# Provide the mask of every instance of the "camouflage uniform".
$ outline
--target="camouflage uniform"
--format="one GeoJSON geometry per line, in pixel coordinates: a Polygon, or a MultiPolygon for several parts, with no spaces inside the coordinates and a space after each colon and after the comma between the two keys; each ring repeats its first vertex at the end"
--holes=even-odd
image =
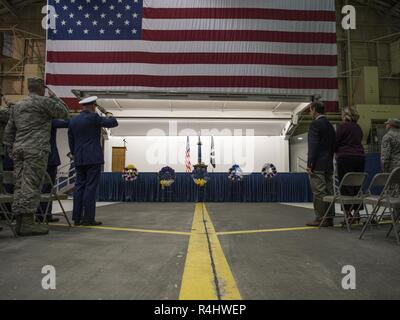
{"type": "Polygon", "coordinates": [[[11,109],[9,122],[6,127],[4,137],[4,144],[8,146],[12,147],[12,155],[14,162],[14,173],[16,180],[12,210],[16,214],[29,216],[30,221],[25,224],[32,224],[33,215],[37,210],[39,203],[39,197],[44,175],[46,171],[48,156],[50,149],[51,119],[66,119],[69,115],[68,109],[62,100],[56,97],[51,98],[38,95],[34,93],[30,93],[28,97],[20,101],[11,109]]]}
{"type": "MultiPolygon", "coordinates": [[[[3,160],[4,152],[3,139],[4,131],[8,121],[9,117],[9,108],[7,107],[1,107],[0,110],[0,174],[3,174],[3,160]]],[[[1,176],[0,179],[0,193],[4,192],[3,180],[1,176]]]]}
{"type": "Polygon", "coordinates": [[[400,166],[400,128],[391,128],[385,135],[382,140],[381,155],[381,159],[382,167],[383,171],[388,173],[392,172],[395,168],[400,166]]]}

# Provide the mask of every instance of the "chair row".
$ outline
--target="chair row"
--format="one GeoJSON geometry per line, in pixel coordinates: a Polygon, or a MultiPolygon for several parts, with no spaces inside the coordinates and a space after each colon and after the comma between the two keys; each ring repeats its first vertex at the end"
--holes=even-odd
{"type": "MultiPolygon", "coordinates": [[[[44,193],[40,194],[40,202],[47,203],[45,212],[41,211],[35,215],[42,219],[39,219],[47,224],[47,218],[49,214],[50,208],[50,204],[54,201],[58,202],[63,213],[56,214],[52,214],[63,216],[66,220],[70,228],[71,224],[63,206],[60,200],[65,200],[69,197],[66,194],[58,193],[56,188],[47,172],[46,171],[44,178],[43,185],[51,185],[51,193],[44,193]]],[[[11,207],[14,199],[13,194],[3,192],[0,195],[0,213],[4,216],[6,224],[12,231],[15,237],[17,237],[17,234],[14,222],[15,220],[15,213],[12,212],[11,207]]],[[[2,179],[4,185],[15,186],[15,179],[13,171],[5,171],[2,173],[0,173],[0,179],[2,179]]]]}
{"type": "Polygon", "coordinates": [[[343,178],[338,188],[336,187],[333,195],[324,197],[323,201],[329,204],[320,225],[324,223],[326,219],[331,218],[329,214],[332,208],[336,203],[341,204],[343,211],[343,216],[347,230],[351,232],[352,217],[350,213],[354,208],[358,219],[365,218],[366,220],[358,239],[362,239],[368,227],[377,222],[379,223],[385,215],[390,218],[391,225],[386,237],[387,237],[394,231],[397,242],[400,246],[400,240],[398,224],[400,216],[400,167],[395,169],[392,173],[379,173],[374,176],[365,193],[363,189],[367,179],[367,173],[357,172],[349,172],[343,178]],[[342,191],[343,188],[353,188],[356,194],[352,196],[344,195],[342,191]],[[365,211],[365,215],[360,215],[359,212],[364,205],[365,211]],[[381,189],[378,195],[373,193],[376,189],[381,189]],[[372,211],[368,213],[368,205],[372,205],[372,211]],[[351,206],[349,210],[345,210],[345,205],[351,206]],[[383,212],[379,213],[382,207],[383,212]]]}

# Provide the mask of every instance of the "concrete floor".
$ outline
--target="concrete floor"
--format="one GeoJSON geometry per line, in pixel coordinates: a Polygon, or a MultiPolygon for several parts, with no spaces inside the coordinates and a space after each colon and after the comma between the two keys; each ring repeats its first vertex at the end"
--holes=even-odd
{"type": "MultiPolygon", "coordinates": [[[[128,203],[104,204],[97,209],[97,218],[103,222],[104,229],[73,228],[69,230],[63,226],[52,226],[49,236],[13,239],[9,230],[0,231],[0,299],[177,299],[179,295],[191,231],[195,205],[188,203],[128,203]],[[43,290],[41,286],[42,275],[41,270],[44,265],[53,265],[56,269],[56,290],[43,290]]],[[[242,299],[400,299],[400,249],[393,238],[384,239],[386,225],[368,232],[364,240],[358,241],[359,229],[350,234],[340,228],[301,230],[292,229],[278,230],[273,229],[303,227],[305,222],[313,218],[312,209],[269,203],[208,203],[206,207],[242,299]],[[356,290],[344,290],[341,286],[342,277],[341,270],[344,265],[353,265],[356,269],[356,290]],[[230,231],[243,231],[237,234],[223,233],[230,231]],[[254,229],[254,234],[245,232],[254,229]]]]}

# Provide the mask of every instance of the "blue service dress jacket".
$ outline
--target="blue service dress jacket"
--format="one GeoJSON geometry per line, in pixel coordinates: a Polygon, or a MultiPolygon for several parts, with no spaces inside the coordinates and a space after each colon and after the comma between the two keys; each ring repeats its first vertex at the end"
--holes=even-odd
{"type": "Polygon", "coordinates": [[[117,120],[113,117],[108,118],[99,116],[98,114],[84,109],[79,115],[70,120],[68,133],[69,145],[71,152],[74,157],[74,162],[75,166],[82,166],[98,164],[104,164],[104,157],[100,141],[101,139],[101,128],[111,128],[119,126],[117,120]]]}

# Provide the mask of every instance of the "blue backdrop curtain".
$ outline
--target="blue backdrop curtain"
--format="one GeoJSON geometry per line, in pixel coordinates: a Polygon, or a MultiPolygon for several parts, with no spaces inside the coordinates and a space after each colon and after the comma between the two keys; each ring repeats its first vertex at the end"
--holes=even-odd
{"type": "MultiPolygon", "coordinates": [[[[202,191],[194,183],[189,173],[177,173],[175,182],[170,188],[161,189],[157,173],[139,173],[138,180],[131,182],[125,182],[120,173],[103,173],[101,177],[98,196],[98,201],[157,202],[161,201],[172,202],[193,202],[197,201],[218,202],[308,202],[312,201],[312,194],[309,183],[308,175],[305,173],[280,173],[271,179],[266,179],[259,173],[254,173],[250,175],[246,175],[242,182],[232,182],[228,180],[227,173],[210,173],[210,180],[202,191]]],[[[368,174],[368,181],[377,173],[381,171],[379,154],[366,154],[366,166],[365,170],[368,174]]]]}
{"type": "Polygon", "coordinates": [[[227,173],[210,173],[210,180],[206,185],[204,189],[197,187],[194,183],[190,174],[186,173],[177,173],[175,183],[169,188],[161,189],[157,173],[140,173],[136,181],[128,182],[124,181],[121,174],[117,173],[103,173],[101,178],[99,190],[99,201],[119,201],[150,202],[154,201],[191,202],[203,200],[210,202],[307,202],[312,200],[308,177],[306,173],[281,173],[271,179],[266,179],[259,173],[244,176],[243,182],[232,182],[228,180],[227,173]]]}

